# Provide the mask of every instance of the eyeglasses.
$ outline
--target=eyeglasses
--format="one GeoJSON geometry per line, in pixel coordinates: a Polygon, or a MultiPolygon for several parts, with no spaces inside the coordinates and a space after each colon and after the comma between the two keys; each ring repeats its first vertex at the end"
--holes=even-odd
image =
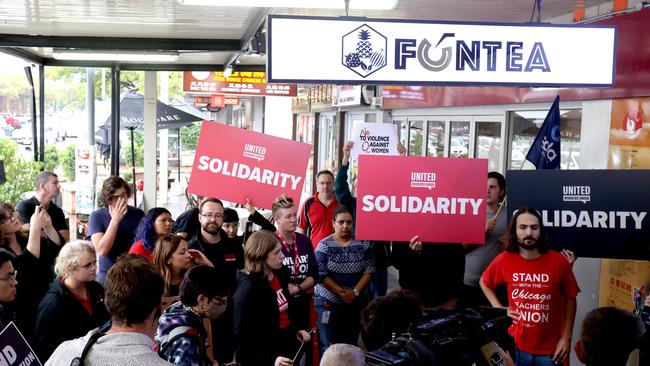
{"type": "Polygon", "coordinates": [[[7,277],[0,277],[0,280],[9,282],[14,281],[14,283],[17,279],[17,270],[14,270],[14,271],[7,274],[7,277]]]}
{"type": "Polygon", "coordinates": [[[221,213],[202,213],[201,216],[206,219],[221,219],[223,218],[223,214],[221,213]]]}
{"type": "Polygon", "coordinates": [[[213,299],[215,300],[215,304],[219,306],[226,305],[228,301],[228,297],[227,296],[221,297],[217,296],[213,299]]]}
{"type": "Polygon", "coordinates": [[[86,269],[96,268],[97,264],[97,261],[94,261],[84,265],[79,265],[79,267],[86,269]]]}

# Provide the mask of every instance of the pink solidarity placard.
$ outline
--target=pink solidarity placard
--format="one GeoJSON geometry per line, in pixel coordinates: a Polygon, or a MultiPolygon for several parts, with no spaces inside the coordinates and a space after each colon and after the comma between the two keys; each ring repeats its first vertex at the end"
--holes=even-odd
{"type": "Polygon", "coordinates": [[[310,145],[229,126],[219,123],[203,121],[188,189],[190,193],[241,203],[249,198],[255,207],[271,208],[275,198],[283,193],[299,202],[305,178],[310,149],[310,145]]]}
{"type": "Polygon", "coordinates": [[[469,243],[485,243],[485,206],[487,171],[487,159],[441,158],[404,156],[381,156],[359,155],[359,167],[356,224],[356,235],[357,239],[407,241],[417,234],[422,242],[469,243]]]}

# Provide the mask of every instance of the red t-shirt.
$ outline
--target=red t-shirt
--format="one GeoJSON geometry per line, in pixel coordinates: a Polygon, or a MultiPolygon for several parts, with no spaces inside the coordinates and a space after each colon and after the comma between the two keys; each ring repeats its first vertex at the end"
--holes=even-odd
{"type": "Polygon", "coordinates": [[[517,253],[503,252],[496,257],[484,272],[482,279],[487,287],[493,289],[498,285],[507,284],[510,308],[519,310],[522,319],[510,327],[509,331],[514,337],[518,348],[523,351],[534,354],[553,354],[558,342],[562,335],[565,311],[565,298],[575,298],[580,290],[574,275],[568,262],[560,253],[550,251],[535,259],[529,260],[522,257],[517,253]]]}
{"type": "Polygon", "coordinates": [[[269,283],[271,287],[275,292],[277,296],[278,306],[280,318],[279,329],[284,329],[290,325],[290,321],[288,313],[288,300],[285,295],[282,288],[277,276],[273,276],[273,279],[269,280],[269,283]]]}
{"type": "Polygon", "coordinates": [[[324,206],[318,199],[318,191],[316,194],[305,201],[300,211],[299,227],[304,230],[306,236],[310,237],[314,249],[316,248],[321,240],[333,233],[332,214],[339,204],[335,196],[328,206],[324,206]]]}
{"type": "Polygon", "coordinates": [[[153,262],[153,251],[149,251],[145,248],[144,247],[142,240],[139,240],[133,244],[130,249],[128,253],[131,254],[136,254],[147,258],[151,261],[153,262]]]}

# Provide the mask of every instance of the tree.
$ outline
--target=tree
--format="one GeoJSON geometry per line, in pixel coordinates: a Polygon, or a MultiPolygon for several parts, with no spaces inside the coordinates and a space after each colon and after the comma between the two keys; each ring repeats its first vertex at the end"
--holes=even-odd
{"type": "MultiPolygon", "coordinates": [[[[144,137],[143,132],[139,131],[134,131],[133,136],[135,152],[135,166],[141,167],[144,166],[144,137]]],[[[121,146],[123,154],[124,160],[127,166],[132,166],[132,152],[130,140],[121,146]]],[[[132,137],[129,131],[129,139],[132,137]]]]}
{"type": "Polygon", "coordinates": [[[64,176],[71,181],[75,181],[75,154],[76,150],[75,145],[69,145],[59,153],[59,157],[60,163],[62,167],[64,176]]]}
{"type": "Polygon", "coordinates": [[[197,146],[201,128],[201,123],[192,123],[192,124],[181,127],[180,130],[182,148],[186,150],[195,150],[197,146]]]}
{"type": "Polygon", "coordinates": [[[45,152],[44,165],[45,163],[44,169],[47,171],[53,171],[58,168],[59,164],[59,158],[58,151],[55,145],[46,145],[45,152]]]}
{"type": "Polygon", "coordinates": [[[17,153],[18,146],[16,142],[8,139],[0,139],[0,160],[5,161],[5,168],[6,182],[0,185],[0,201],[14,205],[21,199],[23,193],[34,190],[34,181],[37,174],[42,170],[43,164],[42,162],[27,161],[17,153]]]}

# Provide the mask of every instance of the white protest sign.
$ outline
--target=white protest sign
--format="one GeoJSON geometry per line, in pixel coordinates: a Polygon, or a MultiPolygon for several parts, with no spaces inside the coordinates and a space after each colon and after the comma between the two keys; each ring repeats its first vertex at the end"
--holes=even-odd
{"type": "Polygon", "coordinates": [[[385,123],[354,123],[352,135],[354,144],[351,150],[351,158],[356,159],[358,155],[399,155],[397,147],[398,139],[396,125],[385,123]]]}

